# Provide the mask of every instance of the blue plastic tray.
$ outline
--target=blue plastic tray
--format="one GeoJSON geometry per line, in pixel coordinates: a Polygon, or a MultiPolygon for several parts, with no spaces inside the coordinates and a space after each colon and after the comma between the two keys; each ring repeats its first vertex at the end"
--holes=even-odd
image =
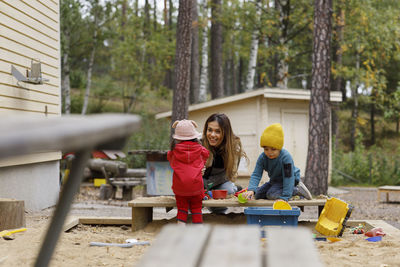
{"type": "Polygon", "coordinates": [[[257,224],[261,226],[273,225],[284,226],[298,226],[298,217],[300,214],[300,208],[292,208],[292,210],[275,210],[270,207],[249,207],[245,208],[244,212],[246,216],[247,220],[247,224],[257,224]]]}

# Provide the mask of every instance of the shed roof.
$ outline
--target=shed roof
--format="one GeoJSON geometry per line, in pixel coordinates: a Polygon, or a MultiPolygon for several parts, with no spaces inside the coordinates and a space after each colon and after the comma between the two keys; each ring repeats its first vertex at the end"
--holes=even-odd
{"type": "MultiPolygon", "coordinates": [[[[215,99],[205,102],[189,106],[189,112],[199,110],[206,109],[209,107],[213,107],[246,99],[262,95],[266,98],[273,99],[281,99],[304,100],[310,100],[311,92],[310,90],[298,89],[290,89],[268,88],[264,88],[252,91],[243,93],[221,98],[215,99]]],[[[342,93],[339,91],[332,91],[330,94],[330,102],[342,102],[342,93]]],[[[171,117],[172,111],[169,111],[156,114],[156,119],[162,118],[166,118],[171,117]]]]}

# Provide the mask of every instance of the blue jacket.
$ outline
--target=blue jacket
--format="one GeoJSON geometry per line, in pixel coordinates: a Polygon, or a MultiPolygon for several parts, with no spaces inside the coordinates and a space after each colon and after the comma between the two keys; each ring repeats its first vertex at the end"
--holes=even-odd
{"type": "Polygon", "coordinates": [[[250,178],[248,189],[252,191],[256,191],[262,176],[264,170],[267,172],[270,179],[269,183],[279,183],[283,184],[283,188],[282,195],[279,197],[287,201],[287,200],[292,197],[294,185],[295,186],[295,181],[300,182],[300,169],[295,166],[292,157],[288,151],[284,149],[282,149],[279,156],[274,159],[270,159],[266,156],[264,152],[261,153],[257,160],[255,168],[250,178]]]}

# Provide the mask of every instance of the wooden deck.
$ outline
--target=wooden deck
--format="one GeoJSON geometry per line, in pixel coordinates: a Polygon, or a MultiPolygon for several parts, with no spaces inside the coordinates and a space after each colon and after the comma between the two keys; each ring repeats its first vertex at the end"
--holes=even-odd
{"type": "Polygon", "coordinates": [[[400,186],[380,186],[382,187],[378,187],[377,196],[378,202],[382,201],[381,200],[381,193],[386,193],[386,202],[390,202],[389,197],[389,193],[400,193],[400,186]]]}
{"type": "MultiPolygon", "coordinates": [[[[160,197],[146,197],[138,198],[128,202],[128,206],[132,207],[132,231],[136,231],[144,228],[148,223],[152,221],[153,207],[162,207],[171,208],[176,207],[175,197],[170,196],[162,196],[160,197]]],[[[212,199],[203,201],[203,207],[242,207],[273,206],[274,200],[266,200],[264,199],[248,201],[247,203],[243,204],[239,203],[236,197],[233,197],[225,199],[212,199]]],[[[299,207],[303,212],[305,206],[317,206],[318,210],[318,216],[321,212],[326,202],[326,199],[314,199],[312,200],[299,200],[289,201],[289,204],[294,207],[295,206],[299,207]]]]}
{"type": "Polygon", "coordinates": [[[182,267],[208,267],[212,266],[225,267],[241,267],[245,266],[260,267],[274,267],[289,266],[294,267],[299,266],[318,267],[322,266],[316,249],[313,241],[311,231],[305,228],[285,227],[274,227],[268,228],[266,233],[267,241],[261,239],[261,228],[255,225],[237,225],[233,226],[223,225],[207,225],[197,226],[189,225],[185,227],[176,224],[163,227],[156,240],[143,257],[138,266],[145,267],[161,266],[182,267]]]}

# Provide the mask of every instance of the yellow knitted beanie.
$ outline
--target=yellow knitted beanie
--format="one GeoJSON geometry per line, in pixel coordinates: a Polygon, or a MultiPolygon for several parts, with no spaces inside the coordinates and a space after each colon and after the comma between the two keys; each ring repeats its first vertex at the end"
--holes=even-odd
{"type": "Polygon", "coordinates": [[[283,130],[281,124],[277,123],[276,123],[269,126],[264,130],[262,135],[260,139],[260,146],[263,147],[267,146],[270,147],[281,150],[283,146],[284,140],[284,135],[283,130]]]}

